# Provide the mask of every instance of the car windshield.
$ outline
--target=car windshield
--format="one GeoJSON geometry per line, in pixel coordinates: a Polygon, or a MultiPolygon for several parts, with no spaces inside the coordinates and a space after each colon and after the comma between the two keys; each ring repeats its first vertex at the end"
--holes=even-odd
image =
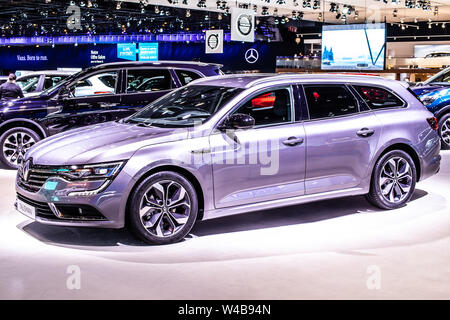
{"type": "Polygon", "coordinates": [[[202,86],[196,85],[181,88],[157,100],[126,120],[127,123],[137,123],[145,125],[181,127],[192,126],[198,122],[202,123],[206,121],[215,113],[242,90],[238,88],[221,87],[213,86],[202,86]]]}

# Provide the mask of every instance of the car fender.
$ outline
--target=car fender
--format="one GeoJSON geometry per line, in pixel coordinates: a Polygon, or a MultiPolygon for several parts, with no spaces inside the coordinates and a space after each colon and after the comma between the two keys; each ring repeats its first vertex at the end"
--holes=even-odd
{"type": "Polygon", "coordinates": [[[446,105],[445,106],[438,109],[435,113],[436,118],[440,118],[445,114],[450,113],[450,103],[446,105]]]}
{"type": "Polygon", "coordinates": [[[26,122],[31,124],[39,129],[39,134],[40,132],[45,139],[48,135],[47,131],[45,130],[43,126],[41,126],[38,122],[25,118],[14,118],[5,121],[0,124],[0,130],[6,126],[11,123],[18,122],[26,122]]]}
{"type": "MultiPolygon", "coordinates": [[[[379,146],[377,153],[376,153],[371,161],[370,166],[369,165],[370,170],[367,177],[367,181],[370,183],[372,176],[376,163],[379,159],[383,153],[384,153],[392,146],[400,144],[405,145],[411,149],[415,152],[415,156],[419,159],[419,165],[421,165],[420,160],[420,152],[409,140],[401,138],[396,138],[398,139],[393,139],[384,143],[383,145],[379,146]]],[[[422,168],[418,168],[420,173],[421,169],[422,168]]]]}

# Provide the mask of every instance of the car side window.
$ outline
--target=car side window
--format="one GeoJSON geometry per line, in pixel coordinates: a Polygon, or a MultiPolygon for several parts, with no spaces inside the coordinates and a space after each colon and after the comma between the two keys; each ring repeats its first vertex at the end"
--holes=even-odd
{"type": "Polygon", "coordinates": [[[68,77],[65,75],[59,75],[57,76],[45,76],[44,84],[43,86],[43,90],[49,89],[50,88],[56,85],[61,81],[68,77]]]}
{"type": "Polygon", "coordinates": [[[109,71],[107,72],[94,74],[78,81],[70,87],[69,91],[73,97],[82,97],[103,95],[112,94],[116,94],[116,87],[118,76],[118,71],[109,71]]]}
{"type": "Polygon", "coordinates": [[[37,85],[38,85],[40,79],[40,75],[36,75],[38,76],[32,76],[24,78],[21,79],[16,82],[21,88],[24,93],[29,93],[33,92],[37,89],[37,85]]]}
{"type": "Polygon", "coordinates": [[[448,74],[443,75],[441,82],[450,82],[450,73],[446,73],[448,74]]]}
{"type": "Polygon", "coordinates": [[[145,70],[140,69],[136,70],[128,70],[127,75],[127,93],[148,92],[167,90],[171,90],[171,76],[169,71],[165,69],[149,69],[145,70]]]}
{"type": "Polygon", "coordinates": [[[176,73],[180,81],[182,86],[186,85],[194,80],[201,78],[202,77],[198,74],[194,72],[185,70],[175,70],[176,73]]]}
{"type": "Polygon", "coordinates": [[[404,106],[404,102],[396,96],[387,90],[378,87],[366,86],[353,86],[359,94],[365,101],[368,106],[373,110],[389,108],[400,107],[404,106]]]}
{"type": "Polygon", "coordinates": [[[252,116],[255,120],[255,126],[278,124],[289,122],[291,122],[293,118],[292,111],[292,106],[290,92],[287,88],[282,89],[278,89],[266,91],[253,97],[247,101],[232,113],[235,114],[240,113],[252,116]]]}
{"type": "Polygon", "coordinates": [[[359,112],[358,108],[358,104],[355,98],[344,85],[305,85],[304,89],[308,105],[310,120],[331,118],[355,114],[359,112]]]}

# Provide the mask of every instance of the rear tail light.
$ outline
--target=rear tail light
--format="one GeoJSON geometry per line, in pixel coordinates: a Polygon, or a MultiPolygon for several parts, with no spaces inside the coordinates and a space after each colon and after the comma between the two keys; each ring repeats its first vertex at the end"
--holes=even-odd
{"type": "Polygon", "coordinates": [[[427,121],[432,129],[434,130],[438,130],[439,126],[438,121],[436,118],[437,117],[431,117],[433,118],[428,118],[427,121]]]}

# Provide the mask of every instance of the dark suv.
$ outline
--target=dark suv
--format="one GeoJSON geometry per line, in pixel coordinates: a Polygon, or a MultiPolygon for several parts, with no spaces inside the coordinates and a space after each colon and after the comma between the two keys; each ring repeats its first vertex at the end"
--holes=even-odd
{"type": "Polygon", "coordinates": [[[26,151],[38,141],[48,136],[67,130],[107,121],[111,121],[126,117],[134,113],[140,108],[162,96],[174,89],[185,85],[198,78],[222,74],[221,65],[196,62],[157,61],[159,62],[129,62],[105,64],[87,69],[69,77],[47,90],[36,96],[5,102],[0,105],[0,163],[3,167],[13,169],[19,166],[26,151]]]}

